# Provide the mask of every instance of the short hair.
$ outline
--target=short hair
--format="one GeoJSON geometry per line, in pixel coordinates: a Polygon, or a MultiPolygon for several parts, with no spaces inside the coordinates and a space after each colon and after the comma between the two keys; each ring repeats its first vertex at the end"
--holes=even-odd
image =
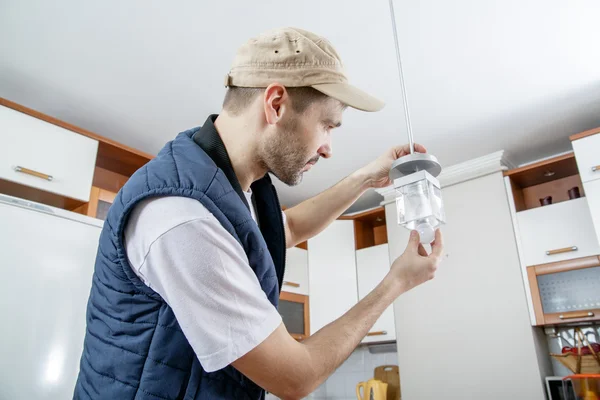
{"type": "MultiPolygon", "coordinates": [[[[265,88],[229,87],[226,93],[223,104],[223,109],[232,115],[237,116],[243,112],[255,101],[256,97],[264,93],[265,88]]],[[[286,87],[287,92],[292,100],[291,104],[293,109],[299,113],[303,113],[312,103],[326,99],[328,96],[311,87],[286,87]]]]}

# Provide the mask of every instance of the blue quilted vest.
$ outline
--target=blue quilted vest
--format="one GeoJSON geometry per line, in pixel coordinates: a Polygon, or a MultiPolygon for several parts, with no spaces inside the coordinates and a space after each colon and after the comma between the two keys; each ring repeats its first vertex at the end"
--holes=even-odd
{"type": "Polygon", "coordinates": [[[215,216],[226,230],[241,243],[248,257],[249,262],[270,302],[277,307],[285,260],[285,236],[279,202],[268,175],[252,185],[260,228],[254,223],[222,142],[213,124],[215,116],[210,116],[204,126],[181,133],[161,150],[158,156],[135,173],[117,195],[110,209],[101,234],[90,296],[87,309],[87,329],[74,398],[122,400],[133,399],[264,399],[264,390],[230,366],[212,373],[205,372],[182,331],[171,308],[158,294],[145,285],[135,274],[129,265],[123,242],[123,234],[129,213],[138,202],[152,196],[184,196],[198,200],[215,216]]]}

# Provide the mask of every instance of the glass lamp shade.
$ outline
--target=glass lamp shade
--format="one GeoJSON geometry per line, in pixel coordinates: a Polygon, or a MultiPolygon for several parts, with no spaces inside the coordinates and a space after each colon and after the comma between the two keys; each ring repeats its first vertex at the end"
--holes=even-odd
{"type": "Polygon", "coordinates": [[[426,171],[419,171],[412,174],[399,178],[394,181],[394,185],[397,195],[396,200],[398,224],[403,226],[411,230],[419,231],[421,243],[428,244],[434,240],[435,234],[435,230],[443,223],[445,223],[445,215],[440,186],[439,181],[426,171]]]}

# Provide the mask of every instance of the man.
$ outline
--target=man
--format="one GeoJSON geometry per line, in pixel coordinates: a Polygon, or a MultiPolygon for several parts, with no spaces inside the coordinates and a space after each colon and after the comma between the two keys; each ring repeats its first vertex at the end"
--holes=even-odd
{"type": "Polygon", "coordinates": [[[394,160],[408,152],[408,146],[394,148],[325,192],[283,213],[267,172],[289,185],[296,185],[320,158],[331,158],[331,131],[340,125],[345,106],[377,112],[384,104],[347,84],[337,53],[325,39],[299,29],[282,29],[253,38],[239,50],[226,82],[228,89],[221,114],[209,117],[203,126],[182,133],[127,182],[111,207],[101,236],[88,311],[87,331],[75,398],[142,399],[261,399],[265,389],[283,398],[302,398],[314,390],[347,358],[382,313],[400,294],[433,277],[442,251],[441,236],[438,231],[431,255],[426,253],[414,232],[405,253],[394,262],[386,278],[368,295],[344,315],[299,344],[288,333],[276,309],[285,265],[285,250],[317,234],[342,213],[368,188],[389,186],[388,170],[394,160]]]}

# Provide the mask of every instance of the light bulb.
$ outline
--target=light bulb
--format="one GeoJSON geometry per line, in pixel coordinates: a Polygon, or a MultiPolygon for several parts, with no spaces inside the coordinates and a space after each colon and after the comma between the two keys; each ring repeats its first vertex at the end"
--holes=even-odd
{"type": "Polygon", "coordinates": [[[432,225],[426,220],[421,220],[423,221],[418,221],[417,225],[414,229],[419,233],[420,239],[420,244],[429,244],[434,241],[435,235],[435,231],[432,225]]]}
{"type": "Polygon", "coordinates": [[[420,171],[403,177],[397,178],[394,182],[397,196],[396,199],[396,208],[398,220],[398,224],[404,226],[408,229],[417,231],[420,236],[420,242],[423,244],[431,244],[435,239],[435,231],[439,226],[445,222],[445,217],[444,210],[439,183],[436,178],[432,176],[426,171],[420,171]]]}

